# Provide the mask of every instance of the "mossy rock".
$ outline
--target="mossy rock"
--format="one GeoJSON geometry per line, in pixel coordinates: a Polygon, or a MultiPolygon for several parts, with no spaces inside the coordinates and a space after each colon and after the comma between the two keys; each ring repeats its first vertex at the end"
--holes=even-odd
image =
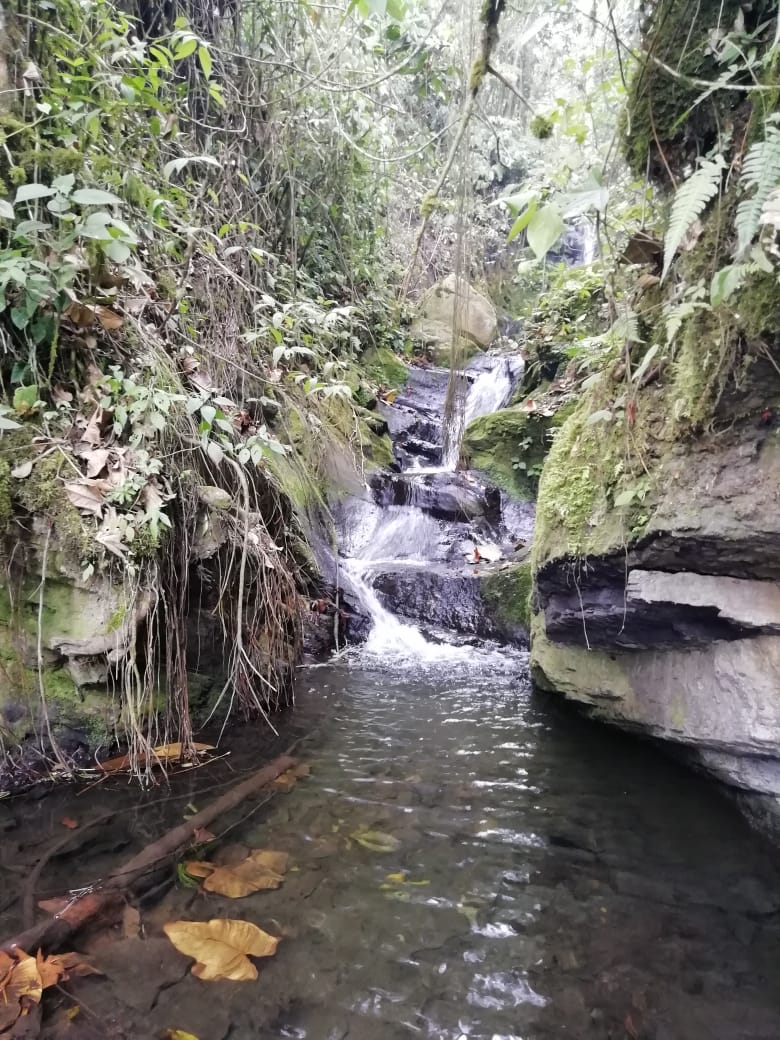
{"type": "Polygon", "coordinates": [[[482,579],[480,584],[482,598],[490,615],[505,635],[511,637],[521,630],[527,634],[530,628],[531,613],[530,604],[532,589],[532,569],[530,561],[523,561],[486,574],[482,579]]]}
{"type": "Polygon", "coordinates": [[[398,389],[404,386],[408,379],[408,368],[393,351],[385,347],[372,347],[365,351],[360,360],[360,368],[369,381],[375,385],[384,387],[388,389],[398,389]]]}
{"type": "Polygon", "coordinates": [[[513,406],[475,419],[465,430],[461,448],[463,461],[471,468],[481,471],[494,483],[516,499],[528,501],[536,498],[544,460],[552,444],[553,431],[559,428],[577,404],[572,400],[564,403],[554,413],[546,415],[539,411],[529,411],[521,406],[513,406]]]}

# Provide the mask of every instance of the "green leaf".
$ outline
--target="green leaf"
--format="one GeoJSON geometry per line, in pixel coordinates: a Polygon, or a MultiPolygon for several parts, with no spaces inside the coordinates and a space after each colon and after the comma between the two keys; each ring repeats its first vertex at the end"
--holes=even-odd
{"type": "Polygon", "coordinates": [[[379,831],[365,830],[358,829],[350,834],[350,838],[371,851],[382,853],[387,853],[395,851],[400,847],[401,843],[398,839],[391,835],[379,831]]]}
{"type": "Polygon", "coordinates": [[[80,205],[106,205],[121,204],[122,200],[113,193],[101,189],[93,188],[81,188],[72,193],[71,197],[73,201],[80,205]]]}
{"type": "Polygon", "coordinates": [[[680,187],[676,193],[672,206],[669,223],[664,242],[664,261],[661,282],[665,279],[677,252],[691,227],[703,212],[706,206],[719,191],[725,162],[720,154],[712,160],[705,161],[680,187]]]}
{"type": "Polygon", "coordinates": [[[212,58],[206,46],[200,45],[197,50],[198,57],[201,68],[206,78],[210,78],[212,70],[212,58]]]}
{"type": "Polygon", "coordinates": [[[131,257],[131,249],[124,241],[116,240],[112,240],[105,249],[106,256],[116,263],[124,263],[131,257]]]}
{"type": "Polygon", "coordinates": [[[6,200],[0,200],[0,218],[5,219],[14,219],[15,214],[14,213],[13,205],[6,200]]]}
{"type": "Polygon", "coordinates": [[[198,46],[198,42],[197,38],[193,36],[185,39],[177,48],[173,55],[175,60],[181,60],[188,57],[194,53],[198,46]]]}
{"type": "Polygon", "coordinates": [[[217,465],[221,464],[224,458],[224,451],[215,441],[209,441],[206,448],[207,453],[210,459],[217,465]]]}
{"type": "Polygon", "coordinates": [[[20,386],[15,391],[13,399],[13,407],[16,412],[20,414],[25,414],[33,409],[38,400],[38,388],[35,384],[27,386],[20,386]]]}
{"type": "Polygon", "coordinates": [[[648,370],[652,361],[658,352],[660,346],[656,344],[649,348],[636,371],[633,374],[634,381],[639,382],[648,370]]]}
{"type": "Polygon", "coordinates": [[[529,244],[538,260],[544,257],[560,238],[565,226],[559,207],[552,203],[542,207],[535,212],[528,226],[527,235],[529,244]]]}
{"type": "Polygon", "coordinates": [[[507,237],[507,243],[512,242],[528,225],[535,215],[537,208],[537,202],[536,198],[532,198],[530,203],[524,213],[517,217],[507,237]]]}
{"type": "Polygon", "coordinates": [[[742,263],[728,265],[715,273],[712,278],[710,289],[710,298],[711,306],[716,307],[725,302],[743,283],[750,269],[750,265],[742,263]]]}
{"type": "Polygon", "coordinates": [[[616,508],[625,508],[630,506],[634,501],[636,494],[636,489],[630,488],[621,492],[614,498],[613,503],[616,508]]]}
{"type": "Polygon", "coordinates": [[[0,431],[22,429],[21,424],[15,421],[0,415],[0,431]]]}
{"type": "Polygon", "coordinates": [[[14,203],[16,204],[51,196],[55,193],[54,189],[46,185],[36,182],[19,186],[16,192],[14,203]]]}

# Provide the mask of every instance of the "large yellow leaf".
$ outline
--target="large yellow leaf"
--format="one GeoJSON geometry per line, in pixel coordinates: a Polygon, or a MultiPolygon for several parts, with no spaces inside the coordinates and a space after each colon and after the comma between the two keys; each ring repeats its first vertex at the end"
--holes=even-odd
{"type": "Polygon", "coordinates": [[[248,956],[259,957],[269,957],[275,954],[279,940],[247,921],[223,919],[213,919],[207,922],[172,922],[164,925],[164,930],[175,947],[185,955],[193,957],[196,962],[192,969],[193,974],[204,980],[219,980],[250,981],[256,979],[258,974],[256,967],[248,960],[248,956]]]}
{"type": "Polygon", "coordinates": [[[0,1034],[11,1027],[22,1014],[26,1014],[30,1003],[40,1003],[43,989],[35,958],[31,957],[19,949],[15,954],[15,962],[7,972],[2,969],[7,966],[5,960],[0,968],[3,973],[0,985],[0,1034]]]}
{"type": "MultiPolygon", "coordinates": [[[[235,865],[218,867],[208,874],[203,884],[204,890],[234,898],[239,898],[261,890],[276,889],[281,885],[287,866],[288,854],[280,852],[257,850],[240,863],[235,865]]],[[[189,868],[192,864],[188,864],[186,869],[192,874],[189,868]]]]}

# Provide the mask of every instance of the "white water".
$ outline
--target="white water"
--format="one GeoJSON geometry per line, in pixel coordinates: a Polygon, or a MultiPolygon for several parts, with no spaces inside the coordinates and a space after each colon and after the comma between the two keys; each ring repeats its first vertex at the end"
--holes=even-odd
{"type": "MultiPolygon", "coordinates": [[[[349,557],[341,563],[372,622],[370,634],[358,653],[362,664],[396,664],[423,666],[444,662],[482,670],[490,657],[490,670],[515,668],[511,655],[499,655],[488,649],[476,649],[470,645],[458,645],[444,632],[440,641],[431,641],[414,625],[402,622],[382,605],[372,585],[372,574],[381,565],[418,565],[438,559],[441,539],[441,524],[415,506],[392,506],[383,508],[367,502],[355,506],[351,513],[349,530],[345,534],[343,546],[349,557]]],[[[494,412],[506,404],[511,395],[514,383],[511,364],[508,358],[498,357],[490,369],[480,372],[470,388],[464,407],[463,427],[477,417],[494,412]]],[[[406,472],[418,475],[442,474],[454,472],[460,447],[457,442],[450,456],[439,466],[413,466],[406,472]]]]}
{"type": "Polygon", "coordinates": [[[457,465],[463,431],[475,419],[494,412],[504,406],[510,399],[515,382],[512,373],[512,369],[508,358],[498,356],[493,367],[481,372],[470,387],[463,409],[462,418],[455,417],[455,423],[459,428],[458,436],[452,437],[448,445],[443,469],[453,471],[457,465]]]}

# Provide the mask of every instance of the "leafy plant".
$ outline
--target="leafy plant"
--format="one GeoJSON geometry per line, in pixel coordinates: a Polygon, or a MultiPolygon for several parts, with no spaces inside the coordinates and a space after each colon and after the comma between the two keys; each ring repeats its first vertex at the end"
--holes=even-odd
{"type": "Polygon", "coordinates": [[[700,217],[707,205],[719,192],[726,161],[720,153],[713,158],[703,161],[698,169],[684,181],[675,194],[664,242],[664,260],[661,281],[665,280],[675,256],[682,243],[695,221],[700,217]]]}

